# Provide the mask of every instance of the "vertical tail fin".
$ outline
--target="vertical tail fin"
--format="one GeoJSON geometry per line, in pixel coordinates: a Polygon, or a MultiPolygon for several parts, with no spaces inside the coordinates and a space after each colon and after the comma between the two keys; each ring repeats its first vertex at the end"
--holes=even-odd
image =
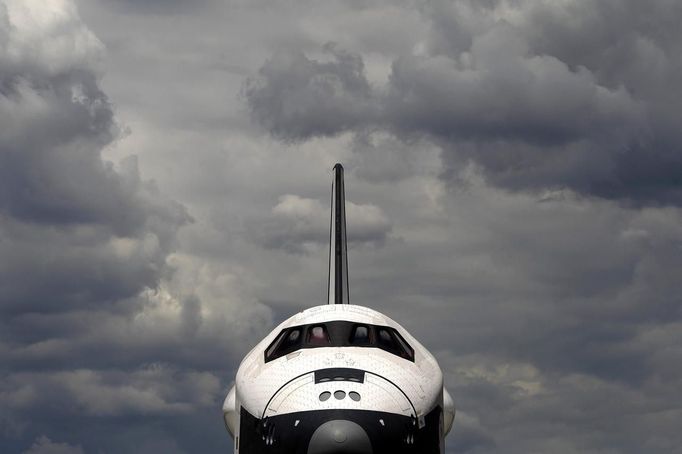
{"type": "Polygon", "coordinates": [[[332,186],[331,211],[330,240],[329,267],[328,300],[328,304],[349,304],[348,266],[347,253],[346,221],[345,210],[344,170],[342,165],[338,163],[333,168],[334,176],[332,186]]]}

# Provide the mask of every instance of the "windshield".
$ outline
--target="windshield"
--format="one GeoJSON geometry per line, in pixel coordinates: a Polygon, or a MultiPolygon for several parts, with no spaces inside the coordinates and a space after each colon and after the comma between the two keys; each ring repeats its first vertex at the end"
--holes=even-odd
{"type": "Polygon", "coordinates": [[[378,348],[410,361],[414,362],[414,350],[394,328],[390,327],[344,321],[332,321],[330,322],[299,326],[284,329],[275,339],[265,351],[265,363],[300,349],[323,347],[342,347],[346,346],[378,348]]]}

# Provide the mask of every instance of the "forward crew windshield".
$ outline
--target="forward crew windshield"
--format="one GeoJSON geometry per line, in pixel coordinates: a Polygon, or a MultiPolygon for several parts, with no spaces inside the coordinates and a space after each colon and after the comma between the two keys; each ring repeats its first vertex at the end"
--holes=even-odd
{"type": "Polygon", "coordinates": [[[414,350],[394,328],[346,321],[334,321],[330,322],[285,328],[275,339],[265,351],[265,363],[303,348],[332,347],[341,347],[346,346],[379,348],[407,360],[414,362],[414,350]]]}

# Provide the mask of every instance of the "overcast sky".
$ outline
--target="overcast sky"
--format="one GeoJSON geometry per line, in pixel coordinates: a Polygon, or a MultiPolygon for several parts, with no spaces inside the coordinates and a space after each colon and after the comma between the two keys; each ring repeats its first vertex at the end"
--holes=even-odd
{"type": "Polygon", "coordinates": [[[326,302],[330,169],[338,161],[346,166],[351,302],[372,307],[399,321],[437,356],[458,410],[446,452],[453,453],[678,453],[682,448],[682,133],[682,3],[677,0],[279,0],[0,0],[0,452],[37,454],[128,453],[230,453],[232,444],[221,419],[221,405],[242,356],[277,323],[297,311],[326,302]]]}

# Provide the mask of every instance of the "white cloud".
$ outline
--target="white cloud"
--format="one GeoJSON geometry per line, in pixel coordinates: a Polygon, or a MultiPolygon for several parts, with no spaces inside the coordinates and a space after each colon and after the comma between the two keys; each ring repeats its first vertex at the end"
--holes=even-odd
{"type": "Polygon", "coordinates": [[[24,451],[24,454],[83,454],[83,450],[80,446],[76,446],[65,443],[54,442],[45,436],[42,436],[38,438],[28,450],[24,451]]]}
{"type": "Polygon", "coordinates": [[[36,66],[50,75],[56,75],[77,68],[91,68],[94,61],[101,57],[103,45],[81,20],[75,5],[72,0],[52,0],[48,2],[37,0],[4,0],[7,10],[11,30],[8,41],[0,49],[0,61],[7,64],[36,66]]]}

